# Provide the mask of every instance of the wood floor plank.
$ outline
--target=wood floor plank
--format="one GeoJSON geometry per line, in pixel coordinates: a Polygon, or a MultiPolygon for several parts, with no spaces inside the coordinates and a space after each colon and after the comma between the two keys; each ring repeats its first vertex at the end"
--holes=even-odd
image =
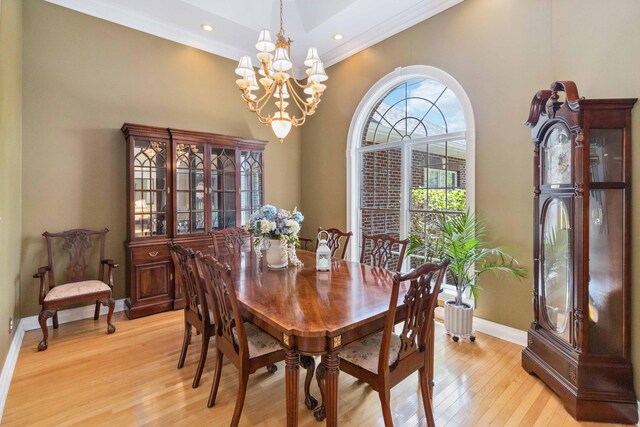
{"type": "MultiPolygon", "coordinates": [[[[107,336],[104,317],[98,321],[86,320],[61,325],[59,329],[51,332],[49,350],[39,353],[35,350],[41,337],[39,331],[27,331],[19,355],[2,420],[2,426],[183,426],[198,425],[228,426],[233,412],[238,385],[238,373],[234,366],[224,362],[217,402],[215,408],[207,408],[206,403],[211,385],[215,354],[210,352],[200,386],[195,390],[191,386],[196,367],[201,337],[194,335],[184,368],[179,370],[177,364],[183,333],[182,311],[164,313],[135,320],[126,320],[121,312],[115,315],[117,333],[107,336]]],[[[434,413],[437,426],[528,425],[543,426],[598,426],[594,423],[578,423],[569,416],[556,396],[535,377],[527,374],[520,367],[521,347],[480,333],[475,343],[462,342],[456,343],[446,336],[441,325],[436,326],[434,413]]],[[[285,406],[284,365],[280,362],[276,373],[258,372],[251,376],[240,425],[272,427],[285,425],[285,406]]],[[[342,372],[339,383],[339,421],[342,426],[384,426],[378,395],[368,386],[342,372]]],[[[391,402],[395,425],[409,427],[426,425],[417,378],[415,373],[392,390],[391,402]]],[[[299,425],[305,427],[321,426],[299,400],[299,425]]],[[[318,398],[319,393],[314,381],[312,392],[318,398]]]]}

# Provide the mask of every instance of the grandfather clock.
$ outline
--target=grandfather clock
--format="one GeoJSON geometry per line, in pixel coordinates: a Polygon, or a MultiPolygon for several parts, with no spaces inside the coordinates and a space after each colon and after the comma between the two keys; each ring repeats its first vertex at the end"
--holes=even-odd
{"type": "Polygon", "coordinates": [[[534,320],[528,332],[528,344],[522,355],[522,364],[525,370],[536,375],[558,394],[564,405],[574,418],[581,420],[635,424],[638,420],[637,404],[633,383],[630,334],[631,274],[631,110],[637,99],[580,99],[575,84],[569,80],[552,83],[550,90],[538,91],[532,100],[529,118],[525,124],[531,128],[534,147],[534,320]]]}

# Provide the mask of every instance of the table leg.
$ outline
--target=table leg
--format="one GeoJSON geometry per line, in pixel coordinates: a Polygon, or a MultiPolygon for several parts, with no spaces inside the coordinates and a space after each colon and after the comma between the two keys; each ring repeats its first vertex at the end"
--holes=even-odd
{"type": "Polygon", "coordinates": [[[298,423],[298,396],[299,374],[299,366],[300,358],[299,354],[292,350],[287,350],[285,354],[285,371],[286,395],[287,427],[297,427],[298,423]]]}
{"type": "Polygon", "coordinates": [[[325,387],[325,394],[326,426],[331,427],[335,427],[339,424],[337,423],[338,407],[338,390],[339,368],[339,358],[337,354],[329,354],[322,356],[322,364],[324,365],[325,387]]]}

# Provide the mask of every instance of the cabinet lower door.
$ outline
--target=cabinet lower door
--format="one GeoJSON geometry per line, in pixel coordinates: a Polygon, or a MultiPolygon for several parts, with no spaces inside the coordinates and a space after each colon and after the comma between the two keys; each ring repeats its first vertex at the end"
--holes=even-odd
{"type": "Polygon", "coordinates": [[[131,289],[131,299],[127,301],[127,316],[130,318],[135,318],[172,309],[174,305],[174,294],[172,276],[172,268],[171,259],[166,260],[158,260],[157,262],[140,264],[133,266],[131,289]]]}

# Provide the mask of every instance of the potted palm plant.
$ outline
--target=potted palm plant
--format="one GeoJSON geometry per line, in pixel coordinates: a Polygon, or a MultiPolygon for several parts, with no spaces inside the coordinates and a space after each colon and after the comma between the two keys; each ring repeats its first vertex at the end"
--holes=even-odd
{"type": "Polygon", "coordinates": [[[501,247],[489,247],[488,243],[484,240],[486,228],[483,222],[477,219],[476,215],[467,211],[458,215],[441,215],[434,225],[432,233],[428,236],[411,236],[408,251],[415,254],[422,253],[429,260],[449,258],[450,264],[445,283],[456,286],[456,295],[454,300],[446,301],[445,306],[445,326],[447,333],[453,336],[454,341],[458,341],[460,337],[469,337],[473,342],[475,338],[472,334],[473,307],[463,301],[464,294],[468,291],[476,300],[481,289],[477,282],[477,278],[486,272],[506,273],[519,278],[525,278],[527,273],[525,268],[521,267],[518,262],[501,247]]]}

